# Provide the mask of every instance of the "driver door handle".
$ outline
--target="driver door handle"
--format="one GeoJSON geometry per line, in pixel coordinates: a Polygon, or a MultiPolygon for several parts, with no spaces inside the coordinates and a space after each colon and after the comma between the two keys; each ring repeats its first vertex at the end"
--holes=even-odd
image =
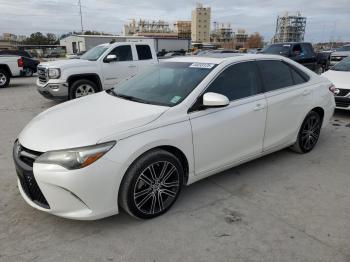
{"type": "Polygon", "coordinates": [[[127,67],[131,68],[135,68],[137,66],[135,65],[130,65],[127,67]]]}
{"type": "Polygon", "coordinates": [[[259,104],[261,103],[257,104],[256,105],[254,109],[254,111],[259,111],[265,108],[264,104],[259,104]]]}

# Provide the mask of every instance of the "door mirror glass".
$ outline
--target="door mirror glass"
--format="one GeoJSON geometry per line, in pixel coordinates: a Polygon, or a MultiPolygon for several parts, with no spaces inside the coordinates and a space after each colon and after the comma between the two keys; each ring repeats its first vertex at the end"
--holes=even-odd
{"type": "Polygon", "coordinates": [[[224,107],[228,105],[229,105],[229,99],[225,96],[217,93],[209,92],[207,93],[205,93],[203,97],[203,106],[208,107],[224,107]]]}
{"type": "Polygon", "coordinates": [[[105,62],[108,63],[115,61],[117,61],[117,56],[112,54],[108,55],[105,59],[105,62]]]}

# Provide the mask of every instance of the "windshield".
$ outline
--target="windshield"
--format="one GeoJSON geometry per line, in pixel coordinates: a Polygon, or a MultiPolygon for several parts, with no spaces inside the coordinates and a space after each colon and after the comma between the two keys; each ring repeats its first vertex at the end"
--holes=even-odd
{"type": "Polygon", "coordinates": [[[174,106],[182,102],[197,86],[215,67],[215,64],[207,63],[193,63],[171,62],[165,62],[151,67],[147,70],[130,79],[118,85],[113,89],[111,90],[110,94],[126,99],[142,103],[169,106],[169,107],[174,106]]]}
{"type": "Polygon", "coordinates": [[[291,45],[285,44],[287,45],[271,45],[262,50],[262,53],[272,54],[283,55],[288,55],[291,45]]]}
{"type": "Polygon", "coordinates": [[[82,59],[91,61],[95,61],[100,58],[103,53],[109,48],[105,46],[96,46],[88,51],[79,58],[82,59]]]}
{"type": "Polygon", "coordinates": [[[331,70],[338,71],[343,71],[350,72],[350,57],[349,57],[345,59],[344,59],[331,68],[331,70]]]}
{"type": "Polygon", "coordinates": [[[350,51],[350,45],[346,45],[348,46],[344,46],[338,49],[335,50],[337,51],[350,51]]]}

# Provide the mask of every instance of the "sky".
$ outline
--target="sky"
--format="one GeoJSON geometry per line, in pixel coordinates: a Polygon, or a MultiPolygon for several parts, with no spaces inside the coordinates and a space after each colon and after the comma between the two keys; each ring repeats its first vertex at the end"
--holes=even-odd
{"type": "MultiPolygon", "coordinates": [[[[287,12],[293,13],[300,11],[307,19],[305,40],[313,42],[330,41],[350,41],[350,0],[264,0],[246,0],[242,1],[230,0],[214,0],[201,2],[212,8],[212,22],[225,23],[230,23],[233,29],[244,28],[249,33],[258,32],[263,35],[265,41],[269,41],[274,35],[277,15],[287,12]]],[[[115,34],[121,34],[123,24],[128,23],[132,18],[159,19],[168,21],[172,23],[178,20],[191,20],[191,10],[195,8],[197,0],[183,0],[170,1],[162,0],[82,0],[83,23],[85,30],[95,30],[115,34]]],[[[78,0],[0,0],[0,33],[8,32],[27,35],[33,32],[51,32],[59,35],[71,31],[80,31],[80,21],[78,0]]]]}

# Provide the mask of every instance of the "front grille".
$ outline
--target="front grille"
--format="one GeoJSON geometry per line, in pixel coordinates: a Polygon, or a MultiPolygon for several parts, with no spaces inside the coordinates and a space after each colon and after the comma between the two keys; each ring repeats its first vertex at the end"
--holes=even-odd
{"type": "Polygon", "coordinates": [[[350,107],[350,98],[342,97],[337,97],[335,98],[336,104],[336,106],[342,108],[346,108],[350,107]]]}
{"type": "Polygon", "coordinates": [[[46,199],[42,193],[34,177],[34,175],[29,174],[23,174],[22,176],[18,175],[22,188],[28,197],[39,206],[49,209],[50,208],[48,203],[46,199]]]}
{"type": "Polygon", "coordinates": [[[38,72],[38,76],[40,83],[44,83],[43,84],[47,82],[48,82],[48,78],[47,69],[43,67],[38,67],[37,72],[38,72]]]}
{"type": "Polygon", "coordinates": [[[18,152],[19,158],[21,160],[25,163],[31,167],[33,167],[33,164],[38,157],[43,153],[35,151],[26,148],[22,146],[20,146],[20,148],[18,152]]]}
{"type": "Polygon", "coordinates": [[[16,168],[18,178],[20,182],[22,188],[28,198],[38,205],[44,208],[49,209],[50,207],[47,201],[39,187],[36,181],[33,171],[33,164],[35,161],[42,153],[28,149],[22,146],[17,142],[16,142],[14,146],[13,152],[13,156],[16,168]]]}
{"type": "Polygon", "coordinates": [[[339,89],[340,93],[339,91],[339,95],[338,93],[337,96],[342,97],[347,96],[350,92],[350,90],[348,89],[339,89]]]}

